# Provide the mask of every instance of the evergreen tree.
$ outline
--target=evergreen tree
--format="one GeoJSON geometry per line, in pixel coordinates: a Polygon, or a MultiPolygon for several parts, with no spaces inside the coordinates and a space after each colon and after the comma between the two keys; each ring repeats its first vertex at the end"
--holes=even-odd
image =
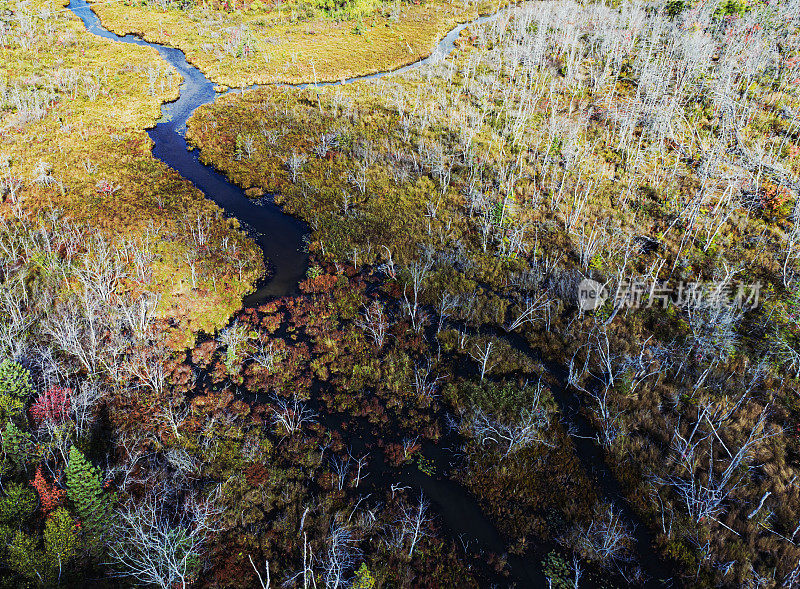
{"type": "Polygon", "coordinates": [[[100,471],[91,464],[74,444],[70,449],[69,463],[66,471],[67,487],[67,495],[79,520],[87,541],[87,545],[93,548],[99,547],[99,541],[109,524],[112,499],[103,492],[100,471]]]}

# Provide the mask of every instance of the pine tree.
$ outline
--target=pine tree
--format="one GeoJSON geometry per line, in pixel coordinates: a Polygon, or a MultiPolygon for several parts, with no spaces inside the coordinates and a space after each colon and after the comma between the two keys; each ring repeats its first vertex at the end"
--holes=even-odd
{"type": "Polygon", "coordinates": [[[87,540],[87,544],[94,547],[98,547],[101,538],[109,523],[112,498],[103,493],[100,471],[89,462],[77,447],[73,445],[70,449],[69,463],[66,471],[67,485],[67,496],[70,501],[79,520],[87,540]]]}

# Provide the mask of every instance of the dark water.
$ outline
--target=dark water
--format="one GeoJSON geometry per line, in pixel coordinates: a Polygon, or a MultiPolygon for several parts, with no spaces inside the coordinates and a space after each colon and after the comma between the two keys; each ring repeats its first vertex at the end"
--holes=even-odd
{"type": "Polygon", "coordinates": [[[162,107],[163,118],[148,132],[154,143],[154,155],[189,180],[224,210],[227,216],[236,218],[256,241],[269,261],[272,269],[270,280],[248,298],[256,302],[272,296],[295,294],[298,282],[305,276],[308,256],[303,250],[303,238],[309,232],[306,223],[283,213],[275,204],[256,205],[247,197],[242,189],[227,181],[225,177],[209,166],[200,163],[197,151],[188,151],[185,139],[186,121],[198,107],[212,102],[217,95],[212,84],[201,71],[187,63],[184,53],[177,49],[150,43],[131,35],[121,37],[105,29],[85,0],[71,0],[69,7],[82,21],[90,32],[116,41],[155,48],[165,60],[175,68],[183,78],[179,99],[162,107]]]}
{"type": "MultiPolygon", "coordinates": [[[[183,76],[179,99],[162,107],[163,118],[148,132],[154,143],[154,155],[189,180],[224,210],[226,215],[237,219],[260,246],[271,267],[270,277],[243,301],[246,306],[255,305],[269,298],[294,294],[307,269],[308,257],[304,250],[304,238],[309,233],[306,223],[283,213],[274,203],[255,204],[236,186],[211,167],[200,163],[197,151],[188,151],[185,139],[186,122],[197,108],[211,102],[218,96],[213,85],[200,70],[189,64],[180,50],[145,41],[132,35],[120,37],[104,28],[86,0],[71,0],[69,8],[93,34],[116,41],[153,48],[183,76]]],[[[495,526],[484,514],[476,500],[459,485],[443,476],[429,476],[412,467],[386,470],[380,467],[372,474],[383,482],[392,479],[420,490],[431,501],[446,534],[467,547],[468,552],[504,554],[506,550],[505,540],[495,526]]],[[[440,59],[454,50],[454,42],[465,27],[488,22],[502,16],[503,11],[455,27],[445,36],[431,56],[397,70],[318,85],[331,86],[365,80],[375,80],[394,73],[402,73],[440,59]]],[[[512,579],[517,587],[547,587],[539,564],[543,552],[537,551],[523,556],[508,556],[512,579]]],[[[578,452],[584,465],[596,473],[601,492],[616,499],[621,499],[620,491],[604,462],[601,451],[590,442],[578,441],[578,452]]],[[[658,577],[658,562],[649,546],[651,539],[643,526],[637,526],[636,538],[640,554],[644,553],[644,569],[653,577],[658,577]]],[[[439,446],[426,447],[425,454],[435,461],[437,472],[449,470],[453,455],[439,446]]],[[[578,421],[581,434],[590,435],[591,427],[573,412],[573,421],[578,421]]],[[[635,514],[625,505],[628,518],[635,521],[635,514]]],[[[562,410],[576,410],[562,402],[562,410]]],[[[565,402],[563,389],[556,397],[565,402]]],[[[235,89],[228,92],[248,91],[235,89]]]]}
{"type": "MultiPolygon", "coordinates": [[[[271,297],[296,294],[299,281],[305,276],[309,258],[304,251],[304,238],[308,233],[308,227],[304,222],[285,214],[274,203],[256,204],[247,197],[242,189],[227,181],[225,177],[211,167],[200,163],[197,151],[188,151],[185,139],[186,122],[197,108],[213,101],[218,94],[214,90],[214,85],[199,69],[188,63],[183,52],[177,49],[145,41],[133,35],[119,36],[104,28],[86,0],[71,0],[68,8],[81,19],[88,31],[99,36],[120,42],[155,48],[164,59],[177,70],[183,78],[178,99],[163,106],[161,120],[148,132],[154,143],[154,155],[189,180],[224,210],[227,216],[236,218],[256,241],[269,261],[272,271],[268,280],[244,300],[245,306],[257,304],[271,297]]],[[[462,30],[470,24],[479,24],[498,18],[501,12],[456,26],[448,33],[429,57],[392,72],[386,72],[318,85],[332,86],[366,80],[375,80],[393,73],[402,73],[446,56],[454,49],[454,41],[462,30]]],[[[299,84],[297,88],[305,88],[309,84],[299,84]]],[[[243,92],[239,89],[228,92],[243,92]]]]}

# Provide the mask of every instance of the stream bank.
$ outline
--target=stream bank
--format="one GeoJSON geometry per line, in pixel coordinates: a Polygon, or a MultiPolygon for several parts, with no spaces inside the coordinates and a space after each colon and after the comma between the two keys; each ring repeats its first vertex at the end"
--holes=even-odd
{"type": "MultiPolygon", "coordinates": [[[[305,223],[284,213],[270,200],[257,204],[215,169],[200,162],[198,151],[188,151],[185,138],[186,123],[196,109],[213,101],[219,94],[201,71],[189,64],[181,50],[147,42],[132,35],[120,37],[104,28],[86,0],[70,0],[69,9],[81,19],[89,32],[116,41],[155,48],[164,59],[174,67],[183,78],[179,99],[163,106],[161,119],[148,132],[154,143],[153,154],[199,188],[207,197],[219,205],[228,217],[235,218],[259,245],[270,265],[271,275],[244,301],[245,307],[251,307],[271,298],[298,294],[298,283],[306,276],[308,261],[304,240],[309,231],[305,223]]],[[[412,467],[392,472],[376,472],[376,479],[398,476],[401,482],[416,487],[432,500],[450,538],[458,542],[472,542],[480,552],[504,553],[505,543],[501,533],[483,513],[475,498],[459,485],[445,477],[431,477],[412,467]]],[[[392,72],[384,72],[318,86],[333,86],[366,80],[375,80],[394,73],[402,73],[442,58],[454,50],[455,42],[463,28],[492,21],[502,15],[501,11],[457,26],[448,33],[429,57],[392,72]]],[[[578,451],[582,463],[592,472],[599,472],[600,491],[619,501],[621,494],[598,448],[588,441],[578,443],[578,451]]],[[[540,565],[541,554],[531,550],[526,556],[509,557],[512,578],[523,587],[547,586],[540,565]]],[[[652,574],[658,566],[644,526],[637,525],[637,545],[647,570],[652,574]]],[[[572,414],[582,436],[590,433],[591,427],[576,412],[563,387],[553,393],[564,415],[572,414]]],[[[429,447],[425,453],[434,457],[439,473],[449,469],[450,458],[442,448],[429,447]]],[[[635,522],[636,516],[629,507],[625,514],[635,522]]],[[[556,375],[558,367],[547,367],[556,375]]],[[[243,89],[228,92],[247,92],[243,89]]]]}

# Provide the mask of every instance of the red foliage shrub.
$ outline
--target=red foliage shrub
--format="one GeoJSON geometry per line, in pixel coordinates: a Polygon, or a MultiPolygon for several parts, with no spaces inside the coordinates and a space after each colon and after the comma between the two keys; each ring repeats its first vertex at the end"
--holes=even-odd
{"type": "Polygon", "coordinates": [[[217,347],[216,343],[213,339],[208,341],[204,342],[192,350],[192,363],[202,368],[207,367],[213,357],[217,347]]]}
{"type": "Polygon", "coordinates": [[[299,286],[301,291],[305,293],[321,293],[330,292],[336,284],[338,280],[338,276],[334,275],[323,275],[313,278],[309,278],[301,282],[299,286]]]}
{"type": "Polygon", "coordinates": [[[257,463],[253,463],[246,468],[244,472],[247,484],[252,487],[258,487],[266,484],[269,480],[269,472],[264,465],[257,463]]]}
{"type": "Polygon", "coordinates": [[[402,446],[402,445],[395,443],[387,443],[384,449],[385,456],[390,464],[394,467],[400,466],[406,459],[406,455],[402,446]]]}
{"type": "Polygon", "coordinates": [[[42,473],[41,464],[37,468],[34,479],[31,484],[36,490],[39,495],[43,513],[46,515],[61,505],[65,499],[66,491],[57,487],[55,482],[49,483],[42,473]]]}
{"type": "Polygon", "coordinates": [[[53,386],[40,395],[29,411],[32,420],[39,426],[46,422],[56,424],[60,424],[68,419],[71,408],[71,389],[53,386]]]}

